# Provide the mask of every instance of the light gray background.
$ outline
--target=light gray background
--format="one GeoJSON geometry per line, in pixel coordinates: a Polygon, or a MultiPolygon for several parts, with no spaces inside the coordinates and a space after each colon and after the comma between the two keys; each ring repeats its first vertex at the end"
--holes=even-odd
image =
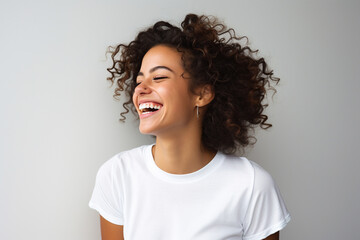
{"type": "Polygon", "coordinates": [[[38,239],[71,240],[94,240],[100,238],[98,214],[87,206],[94,185],[95,175],[100,165],[117,152],[151,142],[152,138],[141,136],[137,130],[137,124],[130,121],[124,124],[118,122],[121,103],[113,100],[112,92],[106,79],[108,75],[105,69],[110,65],[104,55],[107,45],[130,41],[138,31],[158,20],[164,19],[176,24],[182,20],[185,14],[190,12],[216,15],[228,25],[235,28],[238,34],[248,36],[252,47],[259,49],[281,80],[268,112],[274,127],[268,131],[258,131],[258,144],[246,153],[249,158],[259,163],[272,174],[279,186],[293,219],[281,234],[282,239],[300,240],[307,239],[358,239],[360,207],[359,176],[360,163],[359,144],[359,81],[360,3],[356,1],[220,1],[211,0],[191,1],[140,0],[136,1],[1,1],[0,6],[0,177],[0,240],[38,239]]]}

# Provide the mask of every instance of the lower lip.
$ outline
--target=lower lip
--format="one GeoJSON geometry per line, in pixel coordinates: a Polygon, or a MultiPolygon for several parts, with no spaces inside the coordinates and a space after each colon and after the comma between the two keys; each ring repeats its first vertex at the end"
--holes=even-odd
{"type": "Polygon", "coordinates": [[[157,113],[159,110],[157,110],[157,111],[145,113],[146,114],[140,114],[139,117],[140,119],[147,118],[157,113]]]}

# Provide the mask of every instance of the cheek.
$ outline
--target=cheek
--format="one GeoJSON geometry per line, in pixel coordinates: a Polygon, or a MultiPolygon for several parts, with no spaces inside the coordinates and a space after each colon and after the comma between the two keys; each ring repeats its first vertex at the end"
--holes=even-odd
{"type": "Polygon", "coordinates": [[[171,115],[176,118],[182,116],[187,116],[191,113],[193,104],[192,103],[191,98],[187,93],[175,91],[171,91],[173,92],[167,92],[167,97],[166,95],[167,101],[167,112],[170,113],[171,111],[171,115]]]}
{"type": "Polygon", "coordinates": [[[181,101],[181,100],[186,101],[189,99],[190,95],[188,90],[187,85],[183,84],[172,84],[168,83],[170,84],[163,84],[162,86],[158,86],[156,89],[157,92],[161,97],[165,99],[169,99],[173,100],[178,99],[181,101]]]}

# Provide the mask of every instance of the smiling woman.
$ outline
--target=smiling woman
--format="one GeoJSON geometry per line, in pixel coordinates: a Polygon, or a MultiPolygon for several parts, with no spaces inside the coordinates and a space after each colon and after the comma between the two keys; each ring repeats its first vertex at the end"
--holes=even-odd
{"type": "Polygon", "coordinates": [[[140,117],[139,129],[141,133],[156,136],[156,141],[154,145],[143,146],[117,154],[109,160],[99,169],[93,194],[89,205],[101,214],[101,228],[103,240],[118,239],[196,239],[200,240],[239,239],[279,239],[279,232],[291,219],[277,187],[270,175],[257,164],[243,157],[237,157],[232,153],[251,143],[249,130],[257,126],[267,128],[271,126],[263,112],[266,105],[262,102],[273,81],[278,81],[268,69],[264,58],[253,58],[253,52],[248,46],[242,47],[239,42],[242,38],[237,37],[232,29],[228,29],[214,18],[189,14],[179,28],[162,21],[142,32],[128,45],[121,44],[112,50],[113,66],[107,70],[111,73],[110,81],[118,85],[114,92],[117,97],[124,91],[130,97],[123,105],[126,111],[121,114],[123,120],[130,109],[140,117]]]}

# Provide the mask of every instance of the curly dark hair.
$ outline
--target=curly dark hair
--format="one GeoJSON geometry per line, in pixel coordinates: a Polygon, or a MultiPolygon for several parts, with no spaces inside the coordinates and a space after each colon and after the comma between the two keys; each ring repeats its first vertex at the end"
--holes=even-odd
{"type": "Polygon", "coordinates": [[[196,87],[211,84],[216,95],[205,112],[202,128],[202,143],[209,149],[222,151],[226,153],[232,153],[241,147],[255,143],[256,139],[249,130],[253,130],[257,126],[266,129],[273,126],[267,122],[268,117],[263,112],[267,106],[264,102],[267,90],[277,91],[272,87],[271,82],[278,83],[279,78],[273,76],[273,70],[268,70],[268,66],[263,58],[257,58],[253,55],[259,50],[252,50],[247,44],[247,37],[237,37],[233,28],[228,28],[215,18],[202,15],[188,14],[181,24],[181,28],[172,25],[164,21],[159,21],[149,28],[139,33],[136,38],[127,45],[123,44],[107,49],[111,54],[113,65],[107,69],[112,75],[106,79],[117,84],[114,95],[115,99],[124,91],[128,99],[123,105],[125,111],[121,113],[121,122],[127,118],[123,115],[131,110],[134,114],[136,111],[132,101],[132,97],[136,84],[136,78],[141,66],[142,59],[149,49],[157,45],[165,45],[175,48],[182,53],[182,59],[185,71],[189,73],[191,79],[190,88],[192,92],[196,87]],[[246,40],[246,44],[240,45],[242,39],[246,40]]]}

